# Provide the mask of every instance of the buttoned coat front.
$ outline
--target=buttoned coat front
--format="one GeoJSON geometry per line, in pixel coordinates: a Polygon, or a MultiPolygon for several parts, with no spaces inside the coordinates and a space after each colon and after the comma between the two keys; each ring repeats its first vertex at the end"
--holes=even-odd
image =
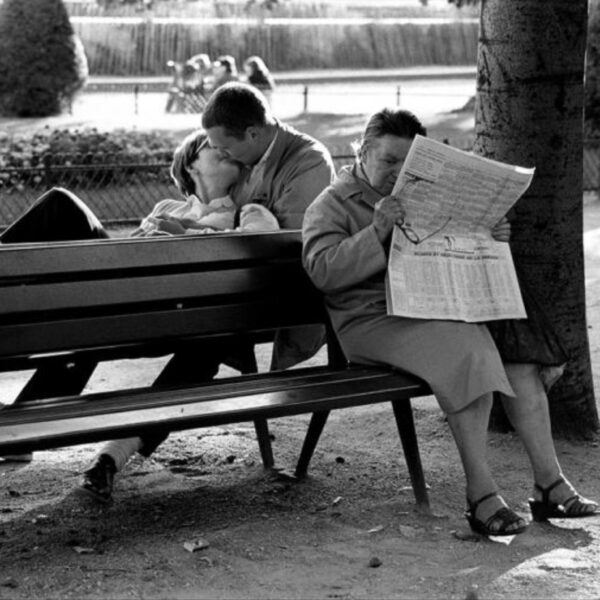
{"type": "MultiPolygon", "coordinates": [[[[331,182],[335,173],[332,160],[328,151],[321,142],[282,123],[277,122],[277,133],[264,165],[260,180],[250,196],[240,197],[250,171],[241,178],[233,193],[237,204],[257,203],[263,205],[275,215],[282,229],[301,229],[305,210],[311,203],[331,182]]],[[[323,346],[325,339],[324,327],[319,326],[305,326],[286,329],[279,329],[275,336],[271,369],[284,369],[299,363],[313,356],[323,346]]]]}

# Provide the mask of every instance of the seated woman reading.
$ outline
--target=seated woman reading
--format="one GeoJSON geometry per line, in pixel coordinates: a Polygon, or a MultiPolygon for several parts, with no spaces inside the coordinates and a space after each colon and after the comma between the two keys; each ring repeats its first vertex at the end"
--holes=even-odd
{"type": "MultiPolygon", "coordinates": [[[[537,329],[539,318],[512,322],[523,328],[528,342],[515,351],[515,340],[507,339],[501,324],[491,325],[495,339],[487,325],[453,321],[414,319],[387,315],[385,285],[387,254],[393,228],[404,216],[401,199],[390,195],[413,139],[417,134],[426,135],[425,129],[415,116],[404,110],[382,110],[371,117],[363,134],[355,164],[341,170],[333,184],[321,193],[306,212],[303,229],[303,263],[314,284],[324,292],[331,319],[347,358],[353,362],[367,364],[387,364],[420,377],[430,385],[447,418],[458,448],[466,478],[467,520],[473,531],[486,535],[513,535],[525,530],[527,522],[507,506],[500,494],[486,458],[487,432],[493,392],[500,393],[508,416],[523,442],[532,466],[534,480],[533,495],[529,502],[534,519],[586,517],[597,513],[598,504],[580,496],[562,473],[552,441],[548,404],[541,374],[560,366],[567,358],[545,323],[543,331],[537,329]]],[[[508,241],[510,234],[509,222],[504,218],[491,232],[498,241],[508,241]]]]}

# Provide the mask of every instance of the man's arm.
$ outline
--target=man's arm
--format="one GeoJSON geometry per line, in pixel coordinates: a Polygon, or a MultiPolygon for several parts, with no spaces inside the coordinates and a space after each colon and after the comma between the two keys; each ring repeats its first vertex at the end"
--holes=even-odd
{"type": "Polygon", "coordinates": [[[346,210],[327,190],[307,209],[303,229],[303,265],[316,287],[326,293],[334,293],[355,286],[386,269],[387,257],[372,223],[352,235],[348,229],[346,210]]]}
{"type": "Polygon", "coordinates": [[[296,163],[285,168],[279,176],[279,187],[277,195],[273,200],[272,211],[276,216],[282,229],[300,229],[306,209],[332,181],[334,173],[332,162],[327,156],[319,155],[307,157],[299,157],[296,163]]]}

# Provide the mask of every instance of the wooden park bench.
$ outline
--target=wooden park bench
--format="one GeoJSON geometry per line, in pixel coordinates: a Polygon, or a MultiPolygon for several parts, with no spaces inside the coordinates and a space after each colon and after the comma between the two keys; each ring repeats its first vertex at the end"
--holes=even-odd
{"type": "Polygon", "coordinates": [[[0,409],[0,454],[11,454],[118,438],[165,428],[173,431],[254,420],[263,465],[270,469],[274,464],[266,420],[304,413],[313,413],[294,474],[304,476],[330,410],[382,402],[392,403],[417,503],[427,508],[428,499],[419,455],[410,399],[432,393],[422,381],[388,368],[348,365],[331,331],[328,327],[328,365],[221,378],[193,387],[170,389],[138,388],[99,393],[81,393],[92,371],[98,361],[169,354],[187,340],[247,334],[267,337],[279,328],[328,322],[321,295],[314,288],[301,266],[301,239],[298,230],[259,234],[227,234],[0,246],[0,371],[36,370],[24,389],[22,402],[0,409]]]}

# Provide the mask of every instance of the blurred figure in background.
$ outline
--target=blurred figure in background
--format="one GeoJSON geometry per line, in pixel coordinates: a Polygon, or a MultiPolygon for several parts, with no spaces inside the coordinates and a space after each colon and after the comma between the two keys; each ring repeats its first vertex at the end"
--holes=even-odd
{"type": "Polygon", "coordinates": [[[233,81],[238,81],[239,79],[235,58],[230,55],[222,55],[217,58],[213,64],[213,72],[214,78],[213,85],[213,89],[216,89],[226,83],[233,81]]]}
{"type": "Polygon", "coordinates": [[[254,55],[249,57],[244,61],[243,66],[247,81],[251,85],[252,85],[261,91],[269,103],[271,103],[271,97],[275,87],[274,79],[263,60],[258,56],[254,55]]]}
{"type": "Polygon", "coordinates": [[[207,54],[196,54],[183,63],[170,60],[167,65],[172,71],[173,79],[168,90],[168,97],[165,109],[166,113],[198,113],[202,111],[213,88],[212,63],[207,54]]]}
{"type": "Polygon", "coordinates": [[[204,53],[200,53],[192,56],[187,61],[187,63],[195,66],[197,71],[197,77],[199,88],[199,90],[202,94],[207,99],[214,86],[213,64],[208,54],[204,53]]]}

